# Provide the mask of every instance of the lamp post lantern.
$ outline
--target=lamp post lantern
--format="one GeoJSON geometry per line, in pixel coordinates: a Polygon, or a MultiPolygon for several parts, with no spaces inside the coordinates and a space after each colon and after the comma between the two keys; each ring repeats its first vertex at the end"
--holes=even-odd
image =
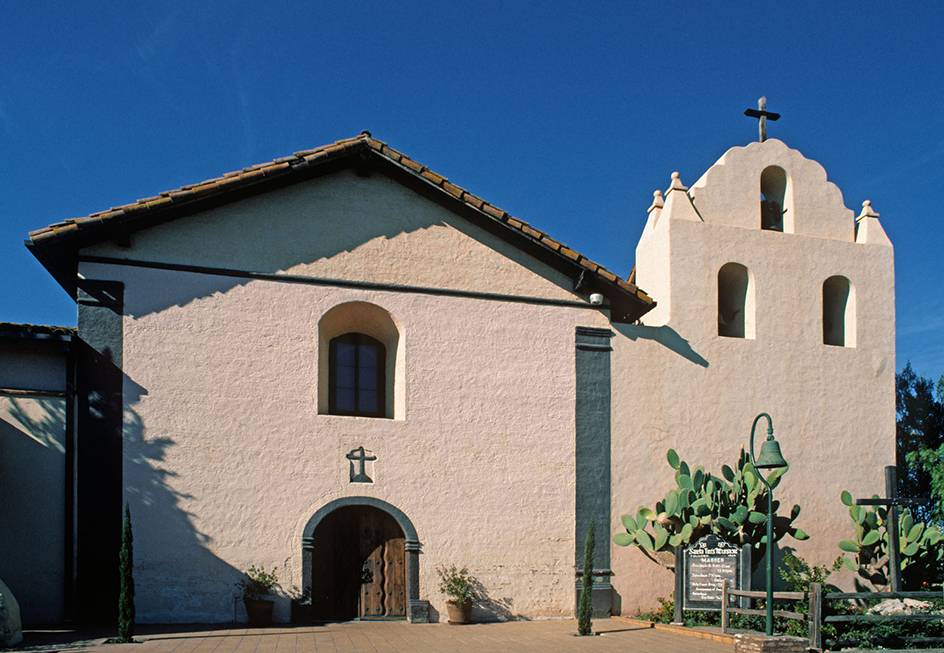
{"type": "MultiPolygon", "coordinates": [[[[750,453],[752,465],[758,470],[763,469],[769,469],[786,468],[788,464],[781,454],[779,443],[775,440],[771,417],[766,413],[761,413],[754,420],[751,431],[750,444],[750,453]],[[754,455],[754,441],[756,426],[761,418],[766,418],[768,425],[768,435],[762,446],[759,458],[754,455]]],[[[763,475],[758,472],[758,476],[767,489],[768,500],[766,544],[766,635],[773,636],[773,528],[772,488],[763,475]]]]}

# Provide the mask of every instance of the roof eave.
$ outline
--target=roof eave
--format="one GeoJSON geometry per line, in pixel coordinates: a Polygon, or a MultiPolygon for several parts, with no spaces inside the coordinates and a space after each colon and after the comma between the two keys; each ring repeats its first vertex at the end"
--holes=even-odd
{"type": "Polygon", "coordinates": [[[232,173],[81,219],[69,220],[31,233],[26,246],[68,293],[75,299],[78,251],[84,247],[110,239],[126,240],[131,233],[180,218],[345,169],[355,169],[359,175],[368,175],[376,170],[473,222],[568,276],[574,281],[574,293],[586,297],[599,291],[607,298],[613,323],[634,322],[654,307],[656,303],[632,283],[621,278],[540,231],[460,187],[366,133],[356,137],[232,173]]]}

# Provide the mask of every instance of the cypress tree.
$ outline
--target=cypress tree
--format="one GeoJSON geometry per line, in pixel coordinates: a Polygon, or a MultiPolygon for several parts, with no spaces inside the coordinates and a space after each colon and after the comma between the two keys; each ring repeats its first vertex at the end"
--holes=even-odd
{"type": "Polygon", "coordinates": [[[585,543],[585,550],[581,592],[579,601],[578,614],[578,635],[585,636],[592,634],[592,610],[593,556],[595,544],[595,520],[591,519],[585,543]]]}
{"type": "Polygon", "coordinates": [[[118,642],[133,642],[135,616],[133,566],[133,541],[130,508],[126,501],[122,535],[122,543],[119,560],[120,585],[119,606],[119,618],[118,625],[119,635],[118,642]]]}

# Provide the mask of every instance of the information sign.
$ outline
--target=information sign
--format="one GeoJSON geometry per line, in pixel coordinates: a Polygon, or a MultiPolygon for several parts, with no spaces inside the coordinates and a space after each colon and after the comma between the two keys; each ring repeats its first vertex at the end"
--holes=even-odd
{"type": "Polygon", "coordinates": [[[684,578],[684,610],[721,610],[722,582],[727,579],[730,588],[735,589],[739,588],[741,557],[741,547],[728,543],[713,533],[702,538],[684,550],[683,556],[684,578]]]}

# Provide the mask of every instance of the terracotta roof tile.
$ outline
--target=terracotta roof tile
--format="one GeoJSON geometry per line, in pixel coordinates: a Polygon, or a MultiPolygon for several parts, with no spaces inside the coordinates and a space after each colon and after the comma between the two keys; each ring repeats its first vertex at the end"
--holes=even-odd
{"type": "Polygon", "coordinates": [[[163,197],[159,196],[148,200],[144,200],[147,206],[152,209],[158,209],[168,205],[172,203],[172,200],[168,197],[163,197]]]}
{"type": "Polygon", "coordinates": [[[485,202],[485,201],[478,197],[466,191],[462,199],[467,203],[475,207],[481,209],[485,202]]]}
{"type": "Polygon", "coordinates": [[[273,165],[267,166],[265,170],[267,175],[280,174],[287,171],[291,169],[291,166],[289,162],[281,162],[273,165]]]}
{"type": "Polygon", "coordinates": [[[214,193],[218,191],[218,185],[215,183],[205,183],[192,188],[189,192],[193,197],[203,197],[214,193]]]}
{"type": "Polygon", "coordinates": [[[559,250],[561,254],[575,261],[580,258],[580,254],[570,249],[563,245],[562,245],[559,250]]]}
{"type": "Polygon", "coordinates": [[[320,151],[318,152],[314,152],[305,156],[304,159],[307,162],[312,163],[317,161],[320,159],[327,158],[328,155],[326,151],[320,151]]]}
{"type": "Polygon", "coordinates": [[[444,181],[442,188],[451,195],[457,198],[461,198],[462,194],[465,193],[463,189],[447,181],[444,181]]]}
{"type": "Polygon", "coordinates": [[[400,163],[405,166],[418,173],[422,173],[425,168],[426,167],[404,156],[401,156],[400,163]]]}
{"type": "Polygon", "coordinates": [[[243,181],[248,182],[257,181],[262,179],[265,175],[264,171],[258,169],[247,171],[242,177],[243,181]]]}
{"type": "Polygon", "coordinates": [[[242,177],[229,177],[227,178],[222,178],[218,183],[218,188],[222,190],[228,187],[242,184],[242,177]]]}
{"type": "Polygon", "coordinates": [[[612,282],[616,282],[618,278],[617,275],[602,267],[599,267],[597,271],[603,277],[612,282]]]}
{"type": "Polygon", "coordinates": [[[489,204],[483,204],[482,210],[490,215],[495,218],[500,220],[507,216],[507,212],[506,212],[499,208],[489,204]]]}
{"type": "Polygon", "coordinates": [[[383,154],[395,162],[400,162],[404,158],[402,154],[398,151],[384,144],[382,151],[383,154]]]}
{"type": "Polygon", "coordinates": [[[368,131],[361,135],[316,148],[297,152],[293,155],[224,174],[220,177],[141,199],[133,203],[78,219],[67,220],[30,233],[31,240],[35,243],[65,242],[79,231],[90,231],[142,215],[157,213],[173,206],[184,206],[191,202],[229,193],[234,189],[252,185],[264,179],[289,175],[331,158],[366,147],[378,156],[402,167],[461,202],[527,237],[532,241],[598,275],[599,279],[637,297],[641,303],[650,305],[640,315],[654,305],[653,300],[635,286],[635,269],[631,275],[629,282],[576,252],[548,235],[469,192],[381,141],[372,138],[368,131]]]}
{"type": "Polygon", "coordinates": [[[134,204],[128,206],[123,208],[124,213],[130,215],[138,214],[145,212],[149,210],[147,204],[139,201],[134,204]]]}
{"type": "Polygon", "coordinates": [[[534,229],[527,224],[523,224],[521,228],[523,232],[531,236],[536,239],[540,239],[544,235],[543,232],[534,229]]]}
{"type": "Polygon", "coordinates": [[[440,185],[447,180],[446,178],[441,176],[427,168],[423,170],[422,175],[424,177],[435,184],[440,185]]]}

